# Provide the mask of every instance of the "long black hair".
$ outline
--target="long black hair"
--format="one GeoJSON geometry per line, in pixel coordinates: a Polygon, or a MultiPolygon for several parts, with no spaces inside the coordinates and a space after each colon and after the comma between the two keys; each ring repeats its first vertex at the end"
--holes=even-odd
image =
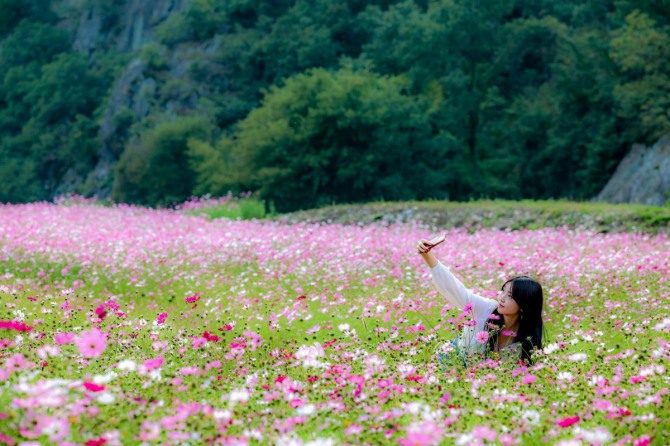
{"type": "MultiPolygon", "coordinates": [[[[516,336],[512,342],[521,342],[521,359],[529,365],[532,361],[531,355],[534,349],[542,349],[542,341],[544,330],[544,326],[542,318],[543,300],[543,291],[539,282],[527,276],[517,276],[507,281],[501,286],[502,290],[509,282],[511,286],[511,297],[517,304],[521,311],[519,325],[516,336]]],[[[488,344],[489,351],[495,351],[497,340],[497,333],[502,329],[504,322],[503,316],[499,314],[496,307],[488,321],[488,329],[490,333],[488,344]]]]}

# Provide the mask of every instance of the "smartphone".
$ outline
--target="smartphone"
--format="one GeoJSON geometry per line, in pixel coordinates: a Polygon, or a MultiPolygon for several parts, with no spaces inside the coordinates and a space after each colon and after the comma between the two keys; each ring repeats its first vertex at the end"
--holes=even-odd
{"type": "Polygon", "coordinates": [[[430,245],[431,249],[439,245],[445,241],[446,239],[446,234],[441,234],[443,235],[440,235],[431,239],[430,241],[430,245]]]}

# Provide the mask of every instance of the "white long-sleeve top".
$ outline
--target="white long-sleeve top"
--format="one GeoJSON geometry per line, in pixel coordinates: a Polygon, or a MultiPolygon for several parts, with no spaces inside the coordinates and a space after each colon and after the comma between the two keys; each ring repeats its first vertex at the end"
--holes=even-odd
{"type": "Polygon", "coordinates": [[[462,335],[458,342],[459,347],[463,353],[485,352],[486,345],[476,341],[475,336],[479,331],[484,331],[490,314],[494,311],[498,304],[497,301],[479,296],[463,285],[451,272],[450,269],[439,262],[434,267],[430,269],[433,281],[439,293],[443,295],[451,304],[463,310],[467,304],[472,304],[472,315],[475,322],[474,326],[464,326],[462,335]]]}

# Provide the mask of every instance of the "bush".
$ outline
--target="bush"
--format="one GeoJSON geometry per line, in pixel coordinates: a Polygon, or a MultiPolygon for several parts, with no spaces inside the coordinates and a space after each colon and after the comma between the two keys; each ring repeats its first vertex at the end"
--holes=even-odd
{"type": "Polygon", "coordinates": [[[192,195],[195,182],[195,172],[191,169],[187,151],[189,140],[207,140],[211,138],[213,127],[209,121],[201,117],[182,117],[171,121],[162,123],[130,142],[120,159],[116,169],[112,197],[114,201],[151,205],[165,205],[176,202],[182,202],[192,195]]]}
{"type": "Polygon", "coordinates": [[[216,219],[221,218],[246,220],[257,219],[264,219],[267,215],[264,202],[257,197],[247,194],[243,194],[239,198],[235,198],[230,194],[225,197],[217,199],[211,199],[207,197],[201,200],[197,199],[183,204],[181,207],[187,214],[198,215],[204,215],[211,219],[216,219]]]}

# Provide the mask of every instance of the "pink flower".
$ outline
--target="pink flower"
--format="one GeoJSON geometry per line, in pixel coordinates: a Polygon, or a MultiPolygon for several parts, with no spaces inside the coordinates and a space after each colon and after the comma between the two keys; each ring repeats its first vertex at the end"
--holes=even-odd
{"type": "Polygon", "coordinates": [[[147,371],[153,370],[158,368],[162,366],[163,362],[163,357],[157,357],[157,358],[145,361],[143,364],[143,368],[147,371]]]}
{"type": "Polygon", "coordinates": [[[57,333],[54,338],[55,342],[60,345],[73,343],[72,342],[75,340],[76,336],[74,333],[69,332],[66,332],[62,333],[57,333]]]}
{"type": "Polygon", "coordinates": [[[104,385],[99,385],[95,383],[91,382],[84,382],[84,387],[88,390],[92,392],[99,392],[106,389],[104,385]]]}
{"type": "Polygon", "coordinates": [[[502,333],[503,335],[511,337],[516,337],[517,333],[512,331],[507,330],[503,330],[502,333]]]}
{"type": "Polygon", "coordinates": [[[82,356],[90,358],[97,358],[103,353],[107,346],[105,334],[96,328],[92,328],[92,329],[82,332],[80,336],[76,338],[74,342],[82,356]]]}
{"type": "Polygon", "coordinates": [[[557,423],[560,427],[565,428],[569,427],[579,422],[580,421],[580,417],[576,415],[571,417],[569,416],[561,420],[558,420],[557,423]]]}
{"type": "Polygon", "coordinates": [[[537,381],[537,377],[529,373],[528,372],[522,379],[522,383],[525,384],[529,384],[533,383],[537,381]]]}
{"type": "Polygon", "coordinates": [[[166,313],[160,313],[158,316],[157,320],[157,324],[160,325],[164,323],[168,316],[168,314],[166,313]]]}
{"type": "Polygon", "coordinates": [[[437,424],[435,422],[426,420],[422,422],[417,422],[410,424],[407,428],[407,436],[399,440],[399,443],[403,446],[428,445],[439,445],[443,436],[443,429],[437,424]]]}
{"type": "Polygon", "coordinates": [[[419,432],[409,432],[405,438],[398,439],[401,446],[413,446],[436,445],[440,443],[435,441],[430,435],[419,432]]]}
{"type": "Polygon", "coordinates": [[[187,367],[183,367],[179,370],[179,374],[187,376],[188,375],[195,375],[199,373],[199,368],[196,366],[185,366],[187,367]]]}
{"type": "Polygon", "coordinates": [[[363,430],[364,429],[360,426],[356,424],[352,424],[347,428],[344,430],[345,435],[356,435],[360,434],[363,430]]]}
{"type": "Polygon", "coordinates": [[[476,334],[476,341],[482,344],[486,343],[488,341],[489,335],[487,331],[481,331],[476,334]]]}
{"type": "Polygon", "coordinates": [[[22,370],[28,367],[28,363],[23,355],[18,353],[6,359],[6,366],[7,370],[22,370]]]}
{"type": "Polygon", "coordinates": [[[480,439],[486,440],[492,442],[496,440],[497,434],[494,430],[486,426],[477,426],[473,429],[472,433],[475,438],[480,439]]]}

